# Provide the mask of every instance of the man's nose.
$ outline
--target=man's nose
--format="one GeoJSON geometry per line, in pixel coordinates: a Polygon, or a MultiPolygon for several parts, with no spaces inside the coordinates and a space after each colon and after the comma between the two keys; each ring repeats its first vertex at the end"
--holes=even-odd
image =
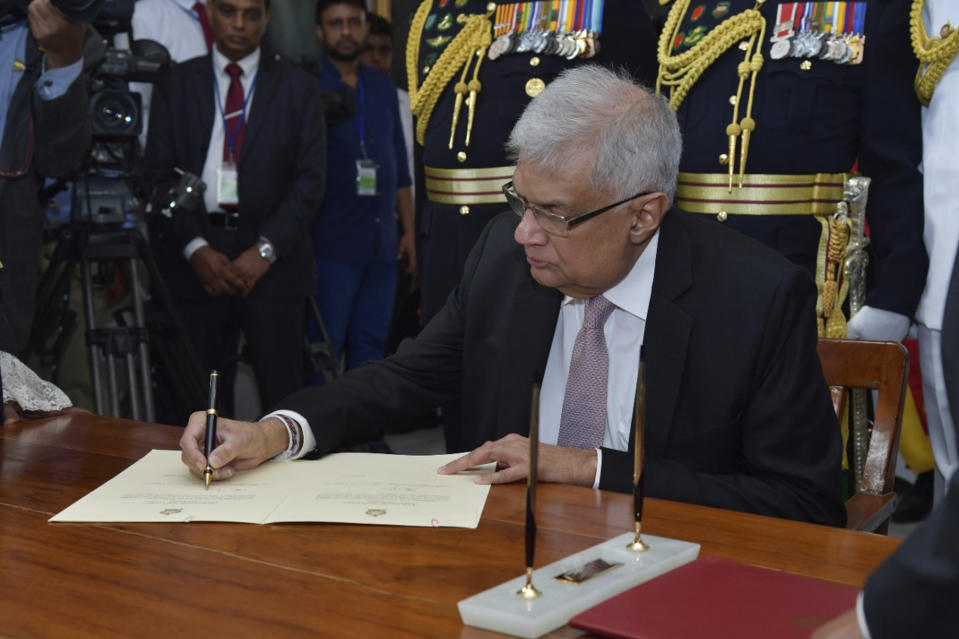
{"type": "Polygon", "coordinates": [[[515,231],[514,236],[515,241],[523,246],[545,244],[547,238],[545,232],[536,220],[534,215],[528,207],[515,231]]]}

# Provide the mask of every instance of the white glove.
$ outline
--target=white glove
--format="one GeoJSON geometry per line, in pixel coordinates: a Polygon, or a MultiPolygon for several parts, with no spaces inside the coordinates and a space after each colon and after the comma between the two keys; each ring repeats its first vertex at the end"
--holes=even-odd
{"type": "Polygon", "coordinates": [[[847,330],[847,339],[858,339],[901,342],[906,336],[911,323],[910,318],[901,314],[868,306],[863,306],[858,313],[848,321],[847,330]]]}

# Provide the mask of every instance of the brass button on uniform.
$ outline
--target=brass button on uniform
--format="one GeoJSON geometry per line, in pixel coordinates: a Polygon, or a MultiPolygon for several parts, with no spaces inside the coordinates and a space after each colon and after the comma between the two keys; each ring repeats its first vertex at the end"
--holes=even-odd
{"type": "Polygon", "coordinates": [[[424,76],[428,74],[430,70],[430,66],[424,66],[423,69],[423,74],[424,76]]]}
{"type": "Polygon", "coordinates": [[[464,216],[469,214],[470,213],[470,209],[468,205],[464,205],[460,207],[459,211],[460,215],[464,216]]]}
{"type": "Polygon", "coordinates": [[[730,105],[735,106],[737,101],[737,99],[736,95],[731,95],[728,100],[730,105]]]}
{"type": "Polygon", "coordinates": [[[545,83],[542,79],[535,77],[528,80],[525,85],[525,92],[529,97],[534,98],[542,92],[545,88],[545,83]]]}
{"type": "Polygon", "coordinates": [[[541,62],[540,58],[537,56],[533,56],[529,61],[530,66],[537,67],[541,62]]]}
{"type": "Polygon", "coordinates": [[[495,11],[498,5],[494,2],[489,2],[486,6],[487,11],[495,11]]]}
{"type": "Polygon", "coordinates": [[[467,158],[467,154],[463,151],[461,151],[457,153],[457,160],[461,163],[465,162],[467,158]]]}
{"type": "Polygon", "coordinates": [[[717,220],[720,222],[724,222],[728,219],[728,215],[726,211],[720,211],[717,215],[717,220]]]}
{"type": "Polygon", "coordinates": [[[748,41],[744,40],[740,42],[738,46],[740,50],[745,51],[749,49],[749,45],[748,41]]]}
{"type": "Polygon", "coordinates": [[[804,60],[800,65],[800,69],[804,71],[808,71],[812,68],[812,64],[810,60],[804,60]]]}
{"type": "Polygon", "coordinates": [[[727,153],[723,153],[719,155],[718,160],[719,164],[724,166],[729,164],[729,157],[727,153]]]}

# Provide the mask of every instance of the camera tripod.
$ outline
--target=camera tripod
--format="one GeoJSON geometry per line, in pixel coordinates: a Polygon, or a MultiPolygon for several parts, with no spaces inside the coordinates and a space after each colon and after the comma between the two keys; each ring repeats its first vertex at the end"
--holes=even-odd
{"type": "Polygon", "coordinates": [[[86,339],[96,413],[156,422],[155,386],[152,363],[175,373],[167,380],[176,405],[186,407],[202,406],[204,402],[203,372],[192,350],[146,241],[138,229],[115,224],[75,223],[60,228],[52,259],[40,282],[37,312],[29,350],[52,361],[51,378],[56,383],[64,347],[76,325],[75,313],[66,307],[76,269],[80,268],[86,339]],[[130,293],[129,305],[113,313],[116,326],[98,326],[93,285],[123,275],[130,293]],[[140,275],[145,271],[152,292],[148,314],[144,297],[145,287],[140,275]]]}

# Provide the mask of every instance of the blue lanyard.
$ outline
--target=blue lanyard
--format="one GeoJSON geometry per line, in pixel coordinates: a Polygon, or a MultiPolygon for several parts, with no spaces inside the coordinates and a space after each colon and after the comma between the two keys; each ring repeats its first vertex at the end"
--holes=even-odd
{"type": "Polygon", "coordinates": [[[364,159],[368,159],[367,151],[365,145],[365,131],[364,108],[365,99],[363,82],[361,72],[357,72],[357,91],[358,105],[357,114],[354,118],[354,125],[357,131],[361,151],[364,159]]]}
{"type": "MultiPolygon", "coordinates": [[[[224,132],[234,165],[238,160],[236,150],[236,141],[231,134],[230,128],[227,122],[226,114],[224,112],[219,90],[218,85],[218,80],[214,71],[214,86],[217,104],[224,128],[224,132]]],[[[255,87],[258,77],[258,70],[244,99],[243,106],[240,112],[240,124],[236,127],[239,132],[239,127],[243,125],[246,109],[255,87]]]]}
{"type": "Polygon", "coordinates": [[[180,8],[185,13],[196,21],[201,22],[199,17],[194,8],[189,8],[185,7],[179,3],[174,0],[169,0],[174,4],[180,8]]]}

